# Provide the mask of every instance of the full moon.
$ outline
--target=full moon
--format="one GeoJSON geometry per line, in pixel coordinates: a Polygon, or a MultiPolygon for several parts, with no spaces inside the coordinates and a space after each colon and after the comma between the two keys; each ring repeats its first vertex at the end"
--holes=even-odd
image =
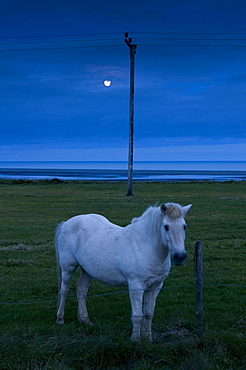
{"type": "Polygon", "coordinates": [[[103,82],[106,87],[109,87],[110,86],[112,82],[110,80],[106,80],[103,82]]]}

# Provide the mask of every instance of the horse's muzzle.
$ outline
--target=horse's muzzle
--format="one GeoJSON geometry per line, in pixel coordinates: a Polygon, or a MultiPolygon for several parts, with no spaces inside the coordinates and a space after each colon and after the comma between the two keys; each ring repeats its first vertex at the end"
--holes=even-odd
{"type": "Polygon", "coordinates": [[[175,265],[179,266],[183,265],[186,261],[188,257],[188,256],[186,252],[181,252],[183,253],[175,253],[173,256],[173,260],[175,264],[175,265]]]}

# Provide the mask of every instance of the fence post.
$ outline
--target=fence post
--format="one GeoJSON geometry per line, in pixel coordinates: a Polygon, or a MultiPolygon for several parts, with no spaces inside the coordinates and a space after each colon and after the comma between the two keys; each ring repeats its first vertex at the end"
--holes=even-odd
{"type": "Polygon", "coordinates": [[[196,329],[198,337],[202,337],[203,335],[203,277],[202,256],[202,241],[198,241],[195,245],[195,252],[194,256],[195,268],[195,305],[196,325],[196,329]]]}

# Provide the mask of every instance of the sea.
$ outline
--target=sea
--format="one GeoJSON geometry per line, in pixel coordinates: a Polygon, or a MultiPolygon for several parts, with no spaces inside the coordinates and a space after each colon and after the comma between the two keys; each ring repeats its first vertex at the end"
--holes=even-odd
{"type": "MultiPolygon", "coordinates": [[[[128,161],[0,161],[0,179],[31,180],[40,180],[47,179],[97,181],[126,181],[128,178],[128,161]]],[[[146,181],[150,182],[157,181],[159,182],[164,181],[203,181],[207,180],[212,181],[246,181],[246,161],[135,161],[133,167],[133,181],[146,181]]]]}

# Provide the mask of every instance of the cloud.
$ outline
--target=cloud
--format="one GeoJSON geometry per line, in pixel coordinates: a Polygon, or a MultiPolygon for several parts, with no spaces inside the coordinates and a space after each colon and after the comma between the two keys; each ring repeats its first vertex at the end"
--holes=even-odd
{"type": "Polygon", "coordinates": [[[1,84],[1,120],[0,143],[10,149],[16,143],[32,153],[38,148],[49,156],[53,147],[57,154],[63,147],[65,155],[77,155],[82,150],[104,149],[102,157],[107,155],[107,148],[111,156],[114,149],[127,147],[129,112],[129,51],[124,42],[124,31],[147,32],[143,34],[135,33],[133,41],[138,44],[135,68],[135,140],[138,153],[157,156],[158,149],[164,147],[181,148],[180,156],[185,153],[185,147],[200,146],[216,150],[224,143],[229,151],[229,139],[233,145],[245,139],[245,106],[244,99],[246,86],[245,63],[245,48],[176,46],[164,46],[170,44],[192,44],[203,45],[207,43],[237,45],[238,39],[231,42],[215,40],[239,36],[210,34],[214,32],[244,32],[245,25],[244,18],[246,6],[243,2],[232,4],[227,0],[222,8],[218,0],[208,3],[192,0],[144,2],[139,0],[122,2],[113,0],[82,2],[78,0],[22,1],[10,1],[4,3],[1,12],[2,37],[16,36],[18,38],[4,40],[5,44],[14,43],[10,48],[25,48],[17,42],[34,42],[38,44],[28,44],[24,47],[38,50],[1,52],[0,72],[1,84]],[[87,36],[34,37],[55,35],[91,34],[87,36]],[[106,79],[112,80],[111,88],[105,88],[102,82],[106,79]],[[63,41],[65,48],[57,50],[58,41],[63,41]],[[30,36],[25,41],[18,36],[30,36]],[[82,46],[69,50],[67,46],[82,46]],[[114,40],[99,41],[100,37],[114,40]],[[84,48],[89,43],[94,47],[84,48]],[[40,50],[45,46],[50,50],[40,50]],[[209,33],[200,36],[199,32],[209,33]],[[187,38],[196,38],[194,42],[187,38]]]}
{"type": "Polygon", "coordinates": [[[86,64],[83,69],[83,73],[80,78],[80,82],[77,82],[77,87],[84,88],[84,87],[91,92],[97,92],[106,88],[103,83],[104,80],[111,80],[112,82],[110,89],[118,90],[123,88],[124,89],[129,89],[129,69],[126,65],[122,65],[122,59],[120,64],[86,64]]]}
{"type": "MultiPolygon", "coordinates": [[[[123,161],[127,161],[128,155],[128,145],[122,146],[122,141],[119,143],[99,145],[97,141],[92,144],[87,146],[80,145],[71,145],[62,143],[48,144],[28,145],[24,147],[21,145],[6,146],[0,145],[1,161],[29,161],[30,157],[34,161],[123,161]]],[[[134,161],[224,161],[246,161],[246,143],[236,143],[212,144],[204,145],[200,144],[194,145],[180,145],[180,141],[177,145],[159,145],[149,146],[136,144],[134,148],[134,161]]]]}

